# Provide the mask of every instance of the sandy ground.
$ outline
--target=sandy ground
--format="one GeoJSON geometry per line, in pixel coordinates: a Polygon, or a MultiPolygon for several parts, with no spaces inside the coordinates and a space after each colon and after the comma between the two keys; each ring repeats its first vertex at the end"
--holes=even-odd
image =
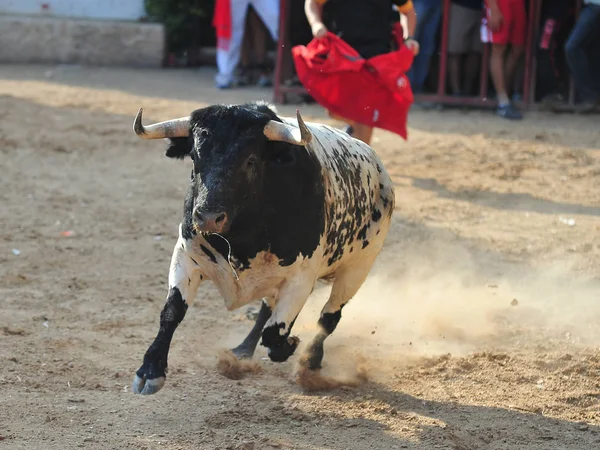
{"type": "MultiPolygon", "coordinates": [[[[296,384],[296,358],[278,365],[264,359],[267,352],[260,346],[255,357],[263,371],[234,381],[217,373],[220,350],[237,345],[251,326],[245,308],[228,314],[213,285],[204,285],[176,334],[171,351],[167,386],[154,397],[133,396],[129,383],[157,329],[159,314],[165,297],[168,268],[189,175],[188,163],[165,159],[163,142],[141,142],[130,130],[137,109],[143,105],[147,122],[181,116],[204,104],[272,98],[269,90],[218,92],[212,88],[210,71],[89,69],[78,67],[2,66],[0,76],[0,449],[399,449],[600,449],[600,118],[530,113],[522,123],[508,123],[487,112],[411,112],[409,142],[385,132],[377,132],[374,144],[397,184],[397,209],[385,249],[366,284],[346,310],[337,331],[327,342],[323,373],[349,385],[311,393],[296,384]]],[[[294,328],[304,343],[310,338],[329,287],[322,284],[317,288],[294,328]]],[[[301,106],[305,118],[327,120],[319,107],[301,106]]],[[[285,105],[281,112],[292,114],[296,105],[285,105]]]]}

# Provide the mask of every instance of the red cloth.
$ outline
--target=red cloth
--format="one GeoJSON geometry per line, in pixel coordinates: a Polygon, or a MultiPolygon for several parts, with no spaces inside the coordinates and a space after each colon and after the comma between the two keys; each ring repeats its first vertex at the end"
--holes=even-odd
{"type": "Polygon", "coordinates": [[[400,22],[395,22],[392,26],[392,37],[395,39],[399,49],[404,46],[404,33],[403,28],[400,22]]]}
{"type": "Polygon", "coordinates": [[[311,96],[321,105],[337,115],[364,125],[381,128],[398,134],[407,140],[406,124],[408,112],[413,101],[413,95],[409,81],[405,74],[412,64],[413,54],[406,46],[402,45],[399,50],[384,54],[365,60],[356,51],[340,38],[330,32],[324,38],[312,40],[307,46],[296,46],[291,49],[298,77],[311,96]]]}
{"type": "Polygon", "coordinates": [[[216,0],[213,15],[212,26],[216,29],[217,47],[226,51],[229,47],[229,42],[231,38],[231,0],[216,0]]]}

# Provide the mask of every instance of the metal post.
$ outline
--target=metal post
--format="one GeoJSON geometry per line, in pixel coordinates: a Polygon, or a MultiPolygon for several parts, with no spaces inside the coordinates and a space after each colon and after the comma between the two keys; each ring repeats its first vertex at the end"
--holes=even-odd
{"type": "Polygon", "coordinates": [[[277,52],[274,79],[274,103],[285,103],[285,94],[281,91],[282,80],[284,52],[288,50],[287,28],[288,23],[287,16],[287,0],[280,0],[279,27],[278,33],[277,52]]]}
{"type": "MultiPolygon", "coordinates": [[[[570,75],[569,78],[569,92],[568,105],[572,107],[576,106],[575,105],[575,96],[576,92],[575,85],[572,75],[570,75]]],[[[577,19],[578,20],[582,5],[582,4],[581,0],[577,0],[576,2],[575,23],[576,25],[577,19]]]]}
{"type": "Polygon", "coordinates": [[[532,75],[532,62],[533,48],[534,32],[536,28],[537,9],[539,2],[535,0],[529,0],[529,15],[527,23],[526,48],[525,49],[525,67],[523,85],[523,100],[526,107],[530,104],[531,83],[532,75]]]}
{"type": "Polygon", "coordinates": [[[524,99],[530,105],[535,103],[536,90],[537,84],[537,76],[536,76],[538,67],[537,54],[538,43],[537,38],[539,36],[542,4],[544,0],[537,0],[535,3],[535,9],[532,10],[533,22],[532,55],[529,59],[531,62],[531,66],[529,74],[531,80],[524,86],[529,86],[529,95],[526,97],[524,92],[524,99]]]}
{"type": "Polygon", "coordinates": [[[449,15],[450,17],[450,0],[444,0],[442,20],[441,50],[440,65],[438,80],[438,96],[445,96],[446,92],[446,79],[447,71],[448,49],[449,15]]]}

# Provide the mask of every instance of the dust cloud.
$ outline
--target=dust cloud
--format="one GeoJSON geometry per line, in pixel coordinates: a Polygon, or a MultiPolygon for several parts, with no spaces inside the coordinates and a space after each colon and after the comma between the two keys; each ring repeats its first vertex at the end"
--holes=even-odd
{"type": "MultiPolygon", "coordinates": [[[[378,372],[385,373],[410,361],[447,354],[458,357],[480,351],[517,351],[524,345],[551,345],[557,348],[565,345],[600,346],[600,284],[597,280],[581,279],[572,271],[566,260],[543,266],[507,261],[498,255],[472,249],[451,234],[437,235],[433,232],[416,231],[409,227],[398,232],[396,241],[385,246],[371,274],[358,293],[344,309],[340,323],[334,334],[326,340],[322,387],[335,386],[335,378],[343,385],[354,385],[378,372]]],[[[316,332],[319,313],[330,292],[330,286],[322,285],[314,292],[297,321],[294,330],[302,342],[299,353],[316,332]]],[[[299,384],[310,386],[315,381],[302,376],[302,369],[297,369],[299,384]]]]}

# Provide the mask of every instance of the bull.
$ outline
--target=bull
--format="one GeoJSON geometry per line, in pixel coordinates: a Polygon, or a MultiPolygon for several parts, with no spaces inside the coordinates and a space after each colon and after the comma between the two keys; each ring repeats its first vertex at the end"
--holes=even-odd
{"type": "Polygon", "coordinates": [[[301,361],[309,370],[320,370],[324,354],[324,342],[340,322],[342,310],[364,282],[382,248],[390,226],[395,200],[393,184],[379,157],[371,147],[341,131],[319,123],[305,123],[298,110],[296,118],[280,117],[275,108],[263,101],[240,105],[214,105],[192,111],[191,116],[143,126],[141,108],[134,121],[133,130],[142,139],[168,139],[167,158],[191,159],[193,165],[169,272],[167,298],[161,313],[159,330],[135,375],[132,388],[134,393],[155,394],[165,385],[170,343],[201,283],[208,280],[215,283],[229,312],[262,298],[261,307],[253,327],[243,342],[231,351],[240,359],[252,358],[259,341],[267,348],[270,361],[285,362],[296,350],[300,340],[291,334],[294,323],[318,280],[333,281],[330,297],[320,312],[318,331],[307,347],[301,361]]]}

